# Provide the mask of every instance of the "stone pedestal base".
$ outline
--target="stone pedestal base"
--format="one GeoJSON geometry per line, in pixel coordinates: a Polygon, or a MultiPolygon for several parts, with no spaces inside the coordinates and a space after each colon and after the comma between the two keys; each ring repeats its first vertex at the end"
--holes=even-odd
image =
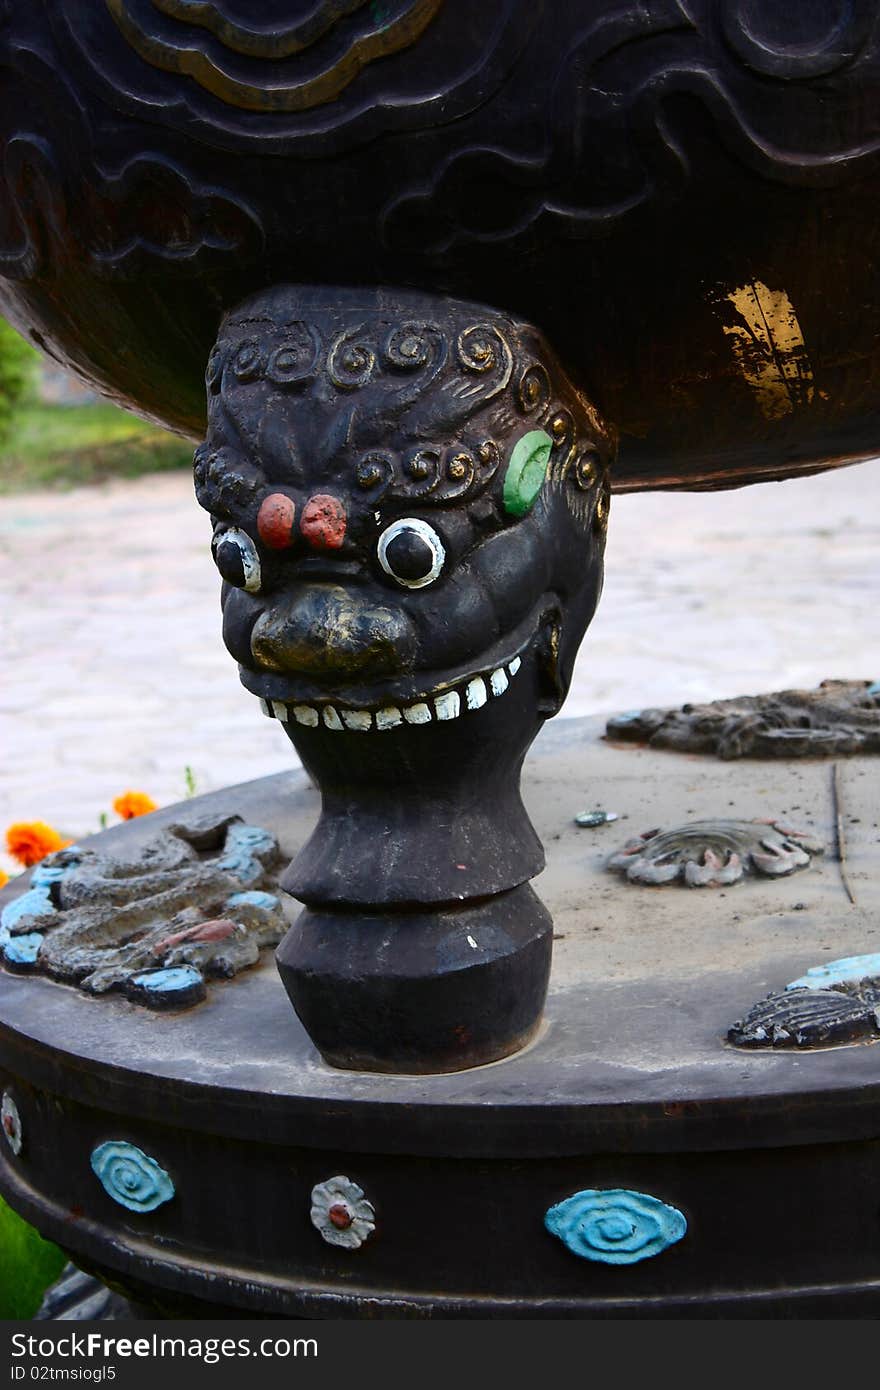
{"type": "MultiPolygon", "coordinates": [[[[156,1014],[121,997],[96,1000],[42,977],[0,974],[0,1091],[13,1098],[21,1126],[18,1153],[0,1134],[0,1187],[6,1200],[79,1261],[163,1316],[217,1312],[289,1317],[876,1317],[880,1311],[880,1255],[876,1239],[880,1050],[876,1046],[735,1048],[727,1031],[760,998],[797,980],[814,966],[872,950],[880,906],[880,848],[876,836],[876,760],[857,756],[838,763],[851,906],[835,859],[830,765],[816,760],[728,763],[606,742],[601,721],[557,721],[542,734],[525,769],[524,798],[548,852],[548,869],[536,885],[554,920],[554,957],[544,1022],[528,1048],[493,1064],[436,1076],[379,1075],[331,1067],[323,1061],[291,1008],[272,959],[212,988],[205,1002],[180,1013],[156,1014]],[[826,852],[789,878],[750,877],[720,889],[641,886],[605,869],[607,858],[634,834],[719,815],[785,817],[826,841],[826,852]],[[100,1181],[93,1159],[110,1142],[151,1177],[157,1206],[127,1207],[100,1181]],[[617,812],[621,820],[589,830],[576,827],[574,814],[593,807],[617,812]]],[[[284,852],[294,854],[317,820],[318,797],[300,775],[285,775],[204,797],[278,833],[284,852]]],[[[181,813],[173,807],[100,836],[103,848],[134,846],[181,813]]]]}

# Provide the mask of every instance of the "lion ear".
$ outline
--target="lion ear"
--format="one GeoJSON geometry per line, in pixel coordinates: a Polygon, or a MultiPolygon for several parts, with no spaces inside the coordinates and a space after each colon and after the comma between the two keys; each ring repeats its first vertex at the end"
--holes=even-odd
{"type": "Polygon", "coordinates": [[[550,435],[542,430],[535,430],[522,435],[513,446],[503,482],[503,502],[506,513],[519,519],[531,509],[542,487],[547,471],[553,441],[550,435]]]}

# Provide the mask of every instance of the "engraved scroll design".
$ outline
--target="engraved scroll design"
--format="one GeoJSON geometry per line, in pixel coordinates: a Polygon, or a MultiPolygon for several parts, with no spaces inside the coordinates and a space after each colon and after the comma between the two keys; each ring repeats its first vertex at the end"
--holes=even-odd
{"type": "MultiPolygon", "coordinates": [[[[369,504],[392,499],[443,506],[474,498],[483,492],[496,475],[512,439],[520,437],[524,428],[545,429],[553,442],[548,477],[557,484],[565,484],[580,518],[603,530],[608,510],[608,470],[599,448],[608,435],[591,404],[580,401],[588,432],[579,431],[572,410],[562,403],[547,368],[515,336],[495,323],[475,321],[459,329],[424,320],[361,321],[325,332],[315,323],[292,319],[284,323],[246,316],[230,323],[210,356],[207,373],[211,417],[229,410],[241,429],[256,407],[241,391],[260,388],[268,394],[257,412],[264,419],[273,393],[335,390],[339,397],[338,419],[348,422],[352,412],[400,422],[402,436],[412,442],[398,450],[382,443],[352,455],[353,483],[369,504]]],[[[251,464],[237,466],[233,450],[201,447],[196,453],[196,492],[207,509],[233,516],[252,505],[263,481],[251,464]]]]}
{"type": "Polygon", "coordinates": [[[402,190],[383,209],[383,238],[388,247],[443,256],[468,243],[503,243],[537,230],[583,239],[680,192],[699,177],[700,155],[692,150],[689,108],[698,103],[728,157],[766,179],[801,186],[836,184],[880,151],[880,135],[863,114],[878,82],[880,11],[868,0],[830,0],[818,15],[781,0],[653,0],[644,4],[610,5],[572,37],[546,93],[546,136],[539,147],[498,140],[452,151],[429,172],[421,186],[402,190]],[[477,188],[487,213],[484,226],[472,192],[477,188]],[[836,120],[826,119],[832,102],[836,120]]]}
{"type": "Polygon", "coordinates": [[[108,10],[127,41],[146,62],[168,72],[184,75],[226,104],[254,112],[300,112],[334,101],[366,66],[414,44],[439,11],[445,0],[389,0],[385,3],[369,3],[365,0],[325,0],[299,21],[263,28],[238,24],[222,13],[222,6],[193,0],[153,0],[152,10],[188,26],[182,29],[163,29],[155,23],[156,14],[140,17],[136,0],[105,0],[108,10]],[[225,50],[259,60],[281,61],[308,52],[329,35],[338,39],[315,72],[296,70],[282,78],[253,75],[249,80],[237,76],[226,61],[214,57],[214,46],[193,44],[189,24],[206,29],[225,50]]]}
{"type": "Polygon", "coordinates": [[[81,0],[47,0],[53,10],[53,25],[67,72],[82,69],[86,86],[96,86],[113,107],[150,122],[185,130],[188,138],[215,146],[279,153],[305,149],[311,154],[370,139],[386,130],[434,127],[438,120],[450,122],[488,100],[505,79],[541,20],[544,0],[497,0],[470,8],[466,25],[457,24],[450,0],[288,0],[284,22],[253,19],[247,6],[227,0],[95,0],[88,27],[81,23],[81,0]],[[141,60],[133,76],[131,58],[141,60]]]}
{"type": "MultiPolygon", "coordinates": [[[[346,398],[366,390],[381,392],[382,412],[396,418],[414,410],[430,416],[433,434],[452,434],[508,390],[514,370],[515,352],[506,335],[495,325],[477,322],[452,335],[438,323],[407,320],[391,325],[355,323],[323,340],[318,326],[297,320],[281,327],[248,319],[240,325],[246,334],[228,347],[215,346],[206,372],[209,393],[215,397],[225,390],[261,382],[294,390],[309,389],[319,377],[346,398]],[[287,370],[279,374],[279,361],[287,370]]],[[[369,450],[355,464],[355,485],[373,502],[390,495],[447,504],[483,491],[496,472],[502,455],[498,443],[486,433],[475,440],[449,446],[420,442],[400,456],[386,449],[369,450]]],[[[214,466],[206,458],[200,471],[228,473],[227,460],[214,466]]]]}
{"type": "Polygon", "coordinates": [[[93,133],[67,81],[36,52],[13,47],[0,55],[0,82],[7,67],[26,70],[35,92],[45,95],[46,109],[62,107],[64,124],[75,134],[80,157],[75,174],[63,163],[58,146],[37,129],[21,129],[10,136],[3,151],[3,183],[7,196],[0,201],[0,275],[25,280],[40,275],[56,256],[70,255],[73,246],[100,276],[123,276],[144,272],[158,259],[166,271],[201,266],[219,256],[258,253],[265,238],[258,216],[242,197],[196,179],[166,154],[145,149],[113,165],[94,149],[93,133]]]}

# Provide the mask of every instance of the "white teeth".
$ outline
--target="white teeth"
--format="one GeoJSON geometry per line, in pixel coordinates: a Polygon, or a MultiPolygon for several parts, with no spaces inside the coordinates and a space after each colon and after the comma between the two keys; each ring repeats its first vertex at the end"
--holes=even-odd
{"type": "Polygon", "coordinates": [[[476,677],[468,683],[465,693],[467,706],[469,710],[475,710],[480,708],[486,704],[488,696],[484,680],[480,677],[476,677]]]}
{"type": "Polygon", "coordinates": [[[402,723],[402,717],[400,709],[393,706],[389,706],[378,711],[376,715],[376,728],[381,731],[393,727],[402,723]]]}
{"type": "Polygon", "coordinates": [[[426,724],[431,722],[432,714],[429,707],[426,703],[421,702],[403,709],[403,716],[407,723],[414,724],[426,724]]]}
{"type": "Polygon", "coordinates": [[[493,695],[497,697],[503,694],[507,689],[509,684],[507,675],[503,668],[499,668],[492,672],[490,679],[490,684],[493,695]]]}
{"type": "Polygon", "coordinates": [[[369,711],[359,710],[342,710],[342,718],[347,728],[356,731],[369,731],[372,726],[372,716],[369,711]]]}
{"type": "Polygon", "coordinates": [[[363,732],[373,730],[382,731],[399,726],[404,722],[411,725],[430,724],[434,718],[444,722],[454,720],[461,714],[463,701],[468,711],[478,710],[487,704],[489,692],[496,697],[503,695],[509,687],[509,679],[518,673],[523,663],[519,654],[508,663],[507,668],[499,667],[486,676],[473,676],[457,690],[450,689],[437,696],[430,702],[422,700],[405,707],[386,705],[374,713],[365,709],[338,710],[330,704],[317,707],[302,704],[288,705],[281,701],[259,698],[263,713],[285,723],[294,718],[301,725],[314,728],[321,724],[331,731],[349,730],[363,732]]]}
{"type": "Polygon", "coordinates": [[[461,702],[459,695],[455,690],[446,692],[435,699],[434,703],[437,720],[442,721],[454,719],[459,715],[461,702]]]}

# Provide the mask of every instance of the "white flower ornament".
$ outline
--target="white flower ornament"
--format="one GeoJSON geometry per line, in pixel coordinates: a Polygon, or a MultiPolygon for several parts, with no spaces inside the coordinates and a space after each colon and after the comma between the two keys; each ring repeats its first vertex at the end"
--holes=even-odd
{"type": "Polygon", "coordinates": [[[3,1095],[0,1105],[0,1126],[8,1144],[16,1156],[20,1154],[22,1147],[22,1127],[19,1112],[14,1100],[7,1090],[3,1095]]]}
{"type": "Polygon", "coordinates": [[[312,1223],[327,1243],[349,1249],[358,1249],[375,1229],[375,1212],[371,1203],[365,1198],[363,1190],[348,1178],[340,1175],[318,1184],[312,1189],[310,1214],[312,1223]]]}

